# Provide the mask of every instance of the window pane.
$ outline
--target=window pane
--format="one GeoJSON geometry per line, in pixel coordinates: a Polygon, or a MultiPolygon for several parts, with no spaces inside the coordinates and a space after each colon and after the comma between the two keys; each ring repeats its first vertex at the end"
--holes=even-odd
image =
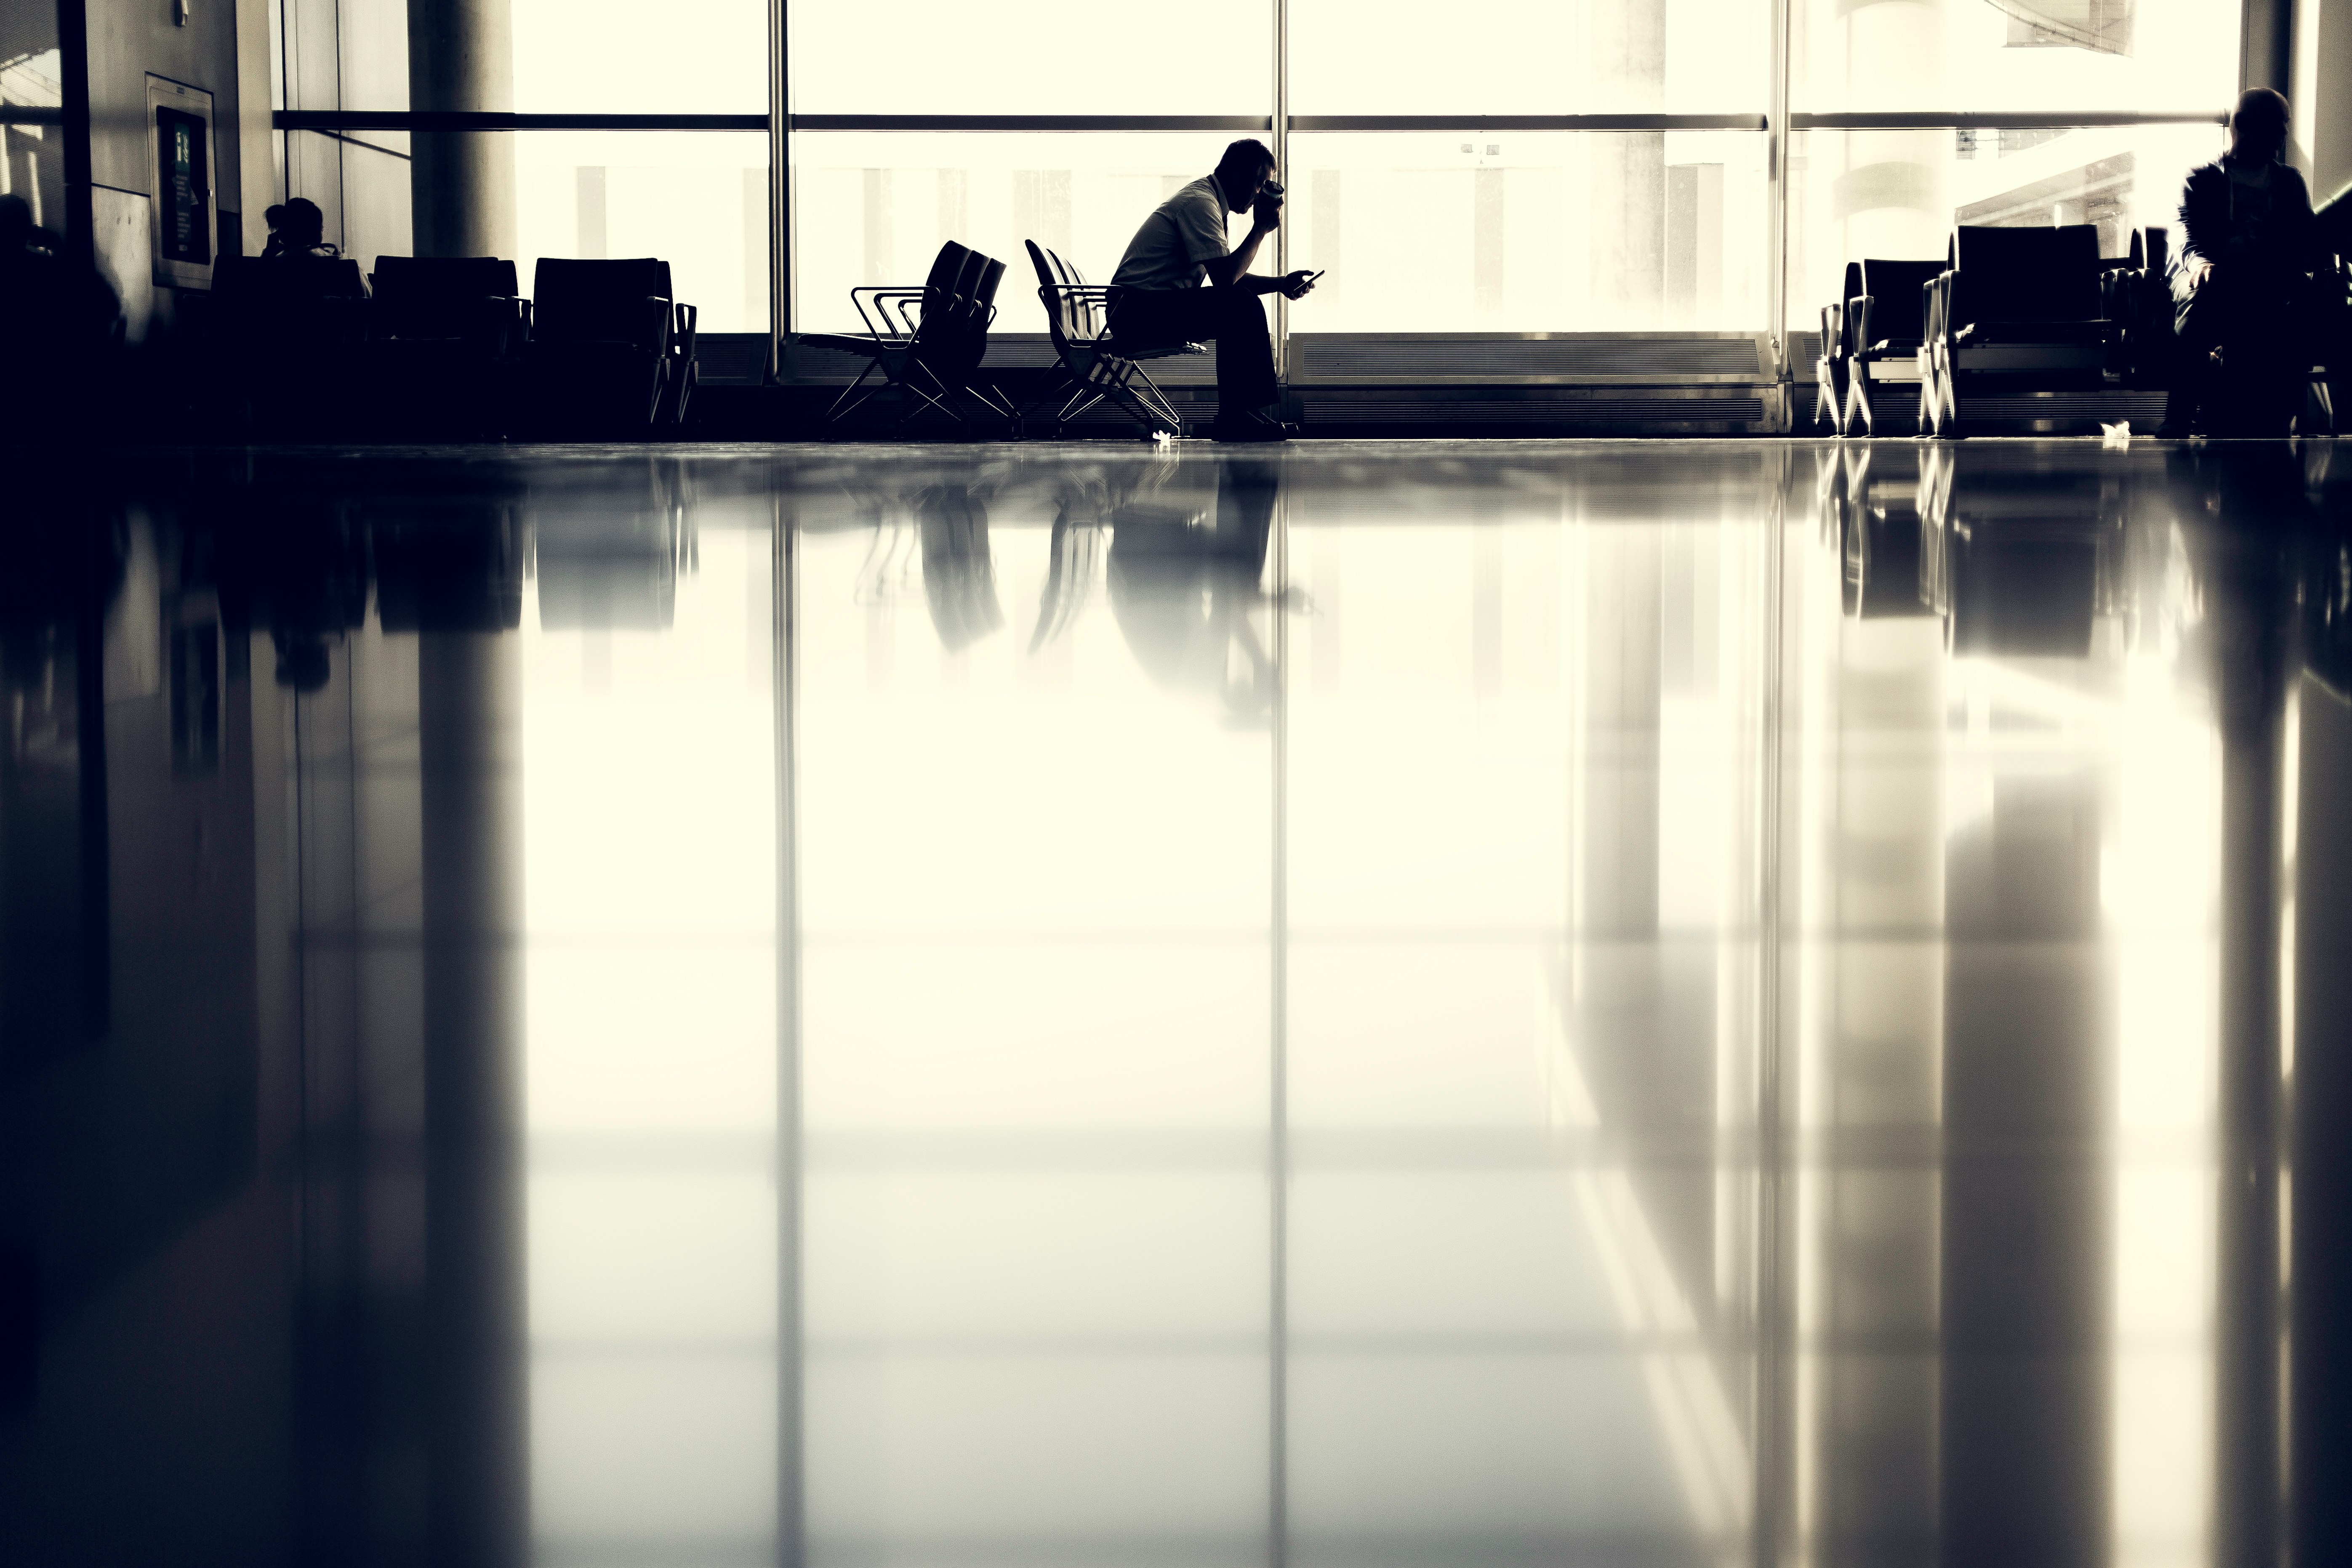
{"type": "Polygon", "coordinates": [[[656,8],[625,0],[512,0],[516,110],[522,111],[764,113],[768,107],[768,30],[765,0],[670,0],[656,8]]]}
{"type": "MultiPolygon", "coordinates": [[[[941,242],[953,238],[1007,264],[994,331],[1043,333],[1047,328],[1023,241],[1032,238],[1072,261],[1090,281],[1108,283],[1137,226],[1165,196],[1211,170],[1228,138],[1215,134],[841,133],[794,135],[795,327],[810,331],[856,330],[860,325],[846,291],[857,285],[922,281],[941,242]]],[[[1271,249],[1262,253],[1259,271],[1271,270],[1271,249]]],[[[1246,224],[1237,219],[1231,232],[1238,241],[1246,224]]]]}
{"type": "Polygon", "coordinates": [[[1297,114],[1517,114],[1591,112],[1725,112],[1762,109],[1765,101],[1769,6],[1759,0],[1493,0],[1473,11],[1438,6],[1394,9],[1370,27],[1354,0],[1291,0],[1291,111],[1297,114]]]}
{"type": "Polygon", "coordinates": [[[1329,269],[1312,295],[1288,310],[1292,331],[1762,330],[1769,194],[1762,132],[1297,134],[1291,140],[1290,266],[1329,269]],[[1409,221],[1412,242],[1400,244],[1401,219],[1409,221]]]}
{"type": "Polygon", "coordinates": [[[1888,132],[1799,131],[1790,141],[1790,327],[1815,328],[1820,308],[1835,297],[1844,262],[1864,257],[1930,259],[1944,255],[1955,223],[2013,226],[2091,222],[2100,226],[2102,255],[2123,255],[2136,226],[2174,225],[2182,180],[2189,168],[2218,153],[2221,142],[2218,126],[2174,125],[2049,131],[1939,130],[1888,132]]]}
{"type": "Polygon", "coordinates": [[[1798,110],[2221,110],[2237,90],[2241,7],[2228,0],[1944,0],[1938,4],[1854,4],[1853,0],[1801,0],[1792,12],[1791,104],[1798,110]]]}
{"type": "Polygon", "coordinates": [[[514,136],[518,166],[520,273],[526,290],[538,258],[658,257],[668,261],[680,300],[697,305],[703,332],[765,331],[768,324],[767,138],[761,133],[603,132],[536,132],[514,136]]]}
{"type": "Polygon", "coordinates": [[[1176,13],[1150,7],[1074,6],[1066,0],[996,0],[984,6],[951,0],[904,0],[878,21],[874,11],[853,5],[788,6],[793,104],[796,113],[1270,114],[1272,96],[1272,14],[1269,0],[1197,0],[1176,13]]]}

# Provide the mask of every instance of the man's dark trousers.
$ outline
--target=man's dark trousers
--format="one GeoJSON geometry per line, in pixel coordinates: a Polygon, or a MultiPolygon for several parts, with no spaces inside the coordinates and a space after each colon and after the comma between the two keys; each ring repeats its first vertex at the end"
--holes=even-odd
{"type": "Polygon", "coordinates": [[[1110,300],[1110,326],[1114,345],[1136,351],[1189,342],[1215,342],[1220,418],[1236,418],[1274,403],[1278,395],[1266,319],[1260,297],[1231,287],[1198,287],[1176,289],[1115,289],[1110,300]]]}

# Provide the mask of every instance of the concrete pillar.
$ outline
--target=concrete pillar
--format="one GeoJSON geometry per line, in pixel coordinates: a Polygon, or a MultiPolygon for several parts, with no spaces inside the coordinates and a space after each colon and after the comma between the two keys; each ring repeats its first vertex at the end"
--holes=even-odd
{"type": "MultiPolygon", "coordinates": [[[[413,134],[411,174],[413,242],[417,256],[515,256],[517,248],[515,162],[509,133],[421,132],[413,134]]],[[[513,108],[512,31],[509,0],[408,0],[410,107],[416,111],[505,111],[513,108]]]]}
{"type": "Polygon", "coordinates": [[[419,638],[418,667],[423,848],[425,1121],[428,1533],[430,1561],[446,1568],[519,1568],[529,1560],[528,1424],[522,1149],[523,969],[521,950],[520,638],[493,631],[425,631],[419,638]]]}

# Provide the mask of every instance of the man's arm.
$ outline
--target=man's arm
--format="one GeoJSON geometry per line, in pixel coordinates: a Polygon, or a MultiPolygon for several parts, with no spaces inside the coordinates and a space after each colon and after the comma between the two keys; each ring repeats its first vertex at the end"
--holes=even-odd
{"type": "Polygon", "coordinates": [[[1280,279],[1252,275],[1249,270],[1264,239],[1279,226],[1281,198],[1264,195],[1252,205],[1253,224],[1240,246],[1226,255],[1205,261],[1209,287],[1238,288],[1246,294],[1256,295],[1276,291],[1282,286],[1280,279]]]}
{"type": "Polygon", "coordinates": [[[1280,286],[1280,279],[1251,274],[1249,270],[1265,237],[1276,225],[1261,216],[1254,216],[1253,226],[1240,246],[1229,254],[1206,262],[1207,284],[1213,287],[1239,287],[1244,292],[1255,295],[1274,291],[1280,286]]]}

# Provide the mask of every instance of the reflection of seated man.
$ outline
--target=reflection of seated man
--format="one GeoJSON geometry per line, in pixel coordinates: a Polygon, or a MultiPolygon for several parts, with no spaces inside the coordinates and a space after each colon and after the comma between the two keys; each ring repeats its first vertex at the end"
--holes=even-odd
{"type": "Polygon", "coordinates": [[[2182,239],[2169,270],[2176,326],[2185,363],[2183,384],[2168,414],[2168,426],[2210,426],[2225,417],[2232,430],[2281,435],[2300,408],[2314,353],[2303,313],[2310,295],[2305,278],[2315,260],[2316,233],[2305,184],[2297,171],[2281,161],[2290,126],[2288,100],[2273,89],[2253,88],[2242,95],[2230,120],[2230,145],[2223,157],[2189,172],[2178,215],[2182,239]]]}
{"type": "Polygon", "coordinates": [[[261,258],[278,260],[337,259],[340,256],[339,247],[323,240],[323,212],[314,202],[297,196],[281,206],[269,209],[278,215],[261,258]]]}
{"type": "Polygon", "coordinates": [[[1307,273],[1298,270],[1278,279],[1248,272],[1262,242],[1279,224],[1280,197],[1262,189],[1274,169],[1273,154],[1262,142],[1246,139],[1229,145],[1213,173],[1185,186],[1159,206],[1136,232],[1111,281],[1110,328],[1115,342],[1139,348],[1213,340],[1217,342],[1218,416],[1212,433],[1221,439],[1280,440],[1281,426],[1266,412],[1278,395],[1265,317],[1258,297],[1276,290],[1296,300],[1313,289],[1307,273]],[[1238,250],[1228,247],[1226,213],[1253,209],[1253,225],[1238,250]]]}

